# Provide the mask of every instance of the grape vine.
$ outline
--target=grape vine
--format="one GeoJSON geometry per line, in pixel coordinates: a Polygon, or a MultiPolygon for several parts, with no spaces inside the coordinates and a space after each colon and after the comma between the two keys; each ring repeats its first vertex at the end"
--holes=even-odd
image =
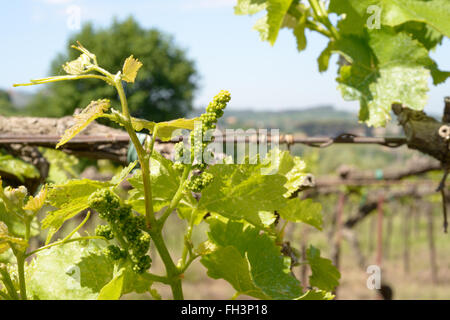
{"type": "Polygon", "coordinates": [[[340,274],[328,259],[323,258],[317,248],[310,246],[302,264],[311,266],[312,274],[307,288],[291,273],[292,257],[283,253],[285,223],[305,223],[322,230],[321,204],[291,196],[298,192],[307,175],[304,162],[286,151],[272,149],[268,156],[254,163],[248,160],[241,164],[217,160],[215,164],[207,163],[202,156],[210,152],[202,137],[216,125],[231,97],[229,92],[221,91],[208,106],[205,113],[194,119],[179,119],[158,123],[132,117],[129,112],[127,99],[122,81],[133,83],[143,63],[131,56],[124,61],[123,69],[114,74],[102,68],[97,62],[97,57],[79,43],[72,47],[82,53],[78,59],[66,63],[63,67],[67,75],[37,79],[23,85],[34,85],[62,81],[76,81],[84,79],[102,80],[117,90],[121,103],[120,110],[114,108],[109,100],[102,99],[91,102],[75,119],[75,124],[63,134],[56,148],[61,148],[94,120],[103,117],[116,122],[126,130],[137,152],[138,160],[131,163],[109,181],[78,179],[43,186],[35,197],[27,194],[26,188],[0,188],[0,299],[118,299],[129,292],[148,293],[155,299],[162,298],[153,287],[154,282],[170,286],[174,299],[184,299],[182,280],[187,269],[198,259],[207,269],[207,274],[214,279],[225,279],[236,291],[235,297],[246,295],[263,299],[333,299],[332,291],[339,283],[340,274]],[[176,214],[179,218],[187,221],[181,257],[175,261],[162,232],[170,215],[176,214]],[[178,129],[190,130],[190,147],[178,143],[174,161],[164,157],[153,148],[157,138],[167,142],[178,129]],[[209,225],[208,240],[196,244],[192,237],[200,223],[209,225]],[[82,228],[95,213],[102,221],[95,229],[95,235],[82,234],[82,228]],[[66,223],[84,212],[86,216],[80,224],[61,239],[53,239],[67,232],[66,223]],[[154,274],[151,259],[158,255],[165,268],[165,274],[154,274]],[[30,239],[46,232],[46,244],[32,249],[30,239]],[[126,179],[133,187],[125,196],[118,186],[126,179]],[[152,135],[142,144],[136,133],[142,130],[152,135]],[[45,211],[44,219],[38,219],[38,212],[45,211]],[[279,169],[271,174],[264,174],[275,167],[279,169]]]}

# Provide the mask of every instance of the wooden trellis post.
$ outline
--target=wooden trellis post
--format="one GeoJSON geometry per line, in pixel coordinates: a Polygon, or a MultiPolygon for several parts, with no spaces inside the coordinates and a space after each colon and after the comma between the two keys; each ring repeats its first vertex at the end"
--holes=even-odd
{"type": "Polygon", "coordinates": [[[410,270],[410,218],[410,212],[414,212],[415,210],[415,206],[413,203],[411,206],[411,210],[407,210],[404,212],[403,221],[403,230],[404,240],[403,255],[404,271],[407,275],[408,274],[410,270]]]}
{"type": "Polygon", "coordinates": [[[425,207],[426,208],[427,224],[428,243],[429,249],[430,258],[431,278],[433,284],[437,284],[438,282],[438,267],[436,259],[436,252],[434,238],[433,212],[433,206],[429,203],[427,203],[425,207]]]}
{"type": "Polygon", "coordinates": [[[383,216],[384,195],[380,195],[379,200],[378,198],[377,217],[377,247],[376,264],[381,268],[382,264],[383,250],[383,216]]]}

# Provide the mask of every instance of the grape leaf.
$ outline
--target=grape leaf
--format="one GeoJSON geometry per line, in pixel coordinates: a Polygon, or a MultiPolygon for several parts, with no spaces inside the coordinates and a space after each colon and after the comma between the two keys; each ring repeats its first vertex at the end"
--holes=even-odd
{"type": "Polygon", "coordinates": [[[439,32],[429,25],[419,22],[412,21],[399,25],[394,29],[398,32],[405,32],[411,35],[413,39],[418,41],[428,50],[434,49],[437,45],[441,44],[443,39],[443,35],[439,32]]]}
{"type": "Polygon", "coordinates": [[[143,64],[139,61],[137,59],[133,58],[133,55],[132,55],[126,59],[124,64],[123,67],[123,71],[122,80],[126,81],[127,82],[132,83],[134,82],[137,75],[137,73],[142,66],[143,64]]]}
{"type": "Polygon", "coordinates": [[[172,135],[176,130],[181,129],[193,130],[195,121],[199,121],[198,118],[191,119],[187,119],[181,118],[169,121],[156,123],[154,122],[142,119],[132,118],[132,124],[135,131],[141,131],[144,129],[148,130],[150,134],[153,133],[155,126],[158,126],[157,135],[160,139],[164,141],[168,141],[172,139],[172,135]]]}
{"type": "Polygon", "coordinates": [[[23,208],[25,210],[29,210],[34,212],[38,212],[41,209],[45,202],[48,190],[46,184],[35,197],[32,196],[31,195],[26,204],[23,208]]]}
{"type": "MultiPolygon", "coordinates": [[[[10,212],[8,212],[2,200],[0,198],[0,222],[3,222],[8,228],[10,234],[16,237],[24,238],[26,233],[26,229],[24,224],[22,220],[16,215],[10,212]]],[[[40,230],[38,221],[36,216],[32,221],[31,226],[31,230],[30,236],[34,236],[38,235],[40,230]]]]}
{"type": "Polygon", "coordinates": [[[279,247],[275,244],[275,240],[271,238],[266,234],[260,234],[256,228],[248,225],[247,227],[242,223],[230,221],[226,223],[214,218],[208,218],[210,226],[209,238],[216,246],[212,253],[203,256],[201,262],[208,270],[208,275],[214,279],[222,278],[226,280],[236,289],[238,293],[264,299],[294,299],[302,296],[302,289],[299,282],[290,274],[290,259],[282,255],[279,247]]]}
{"type": "Polygon", "coordinates": [[[278,149],[272,149],[265,159],[263,160],[262,165],[265,166],[271,165],[277,167],[277,173],[285,176],[287,180],[284,186],[287,190],[283,196],[287,198],[291,196],[294,192],[298,191],[300,187],[303,184],[307,174],[305,173],[306,166],[305,162],[301,160],[299,156],[292,156],[289,151],[281,151],[278,149]]]}
{"type": "Polygon", "coordinates": [[[79,173],[76,169],[76,166],[79,162],[78,158],[72,155],[67,154],[62,151],[54,149],[46,148],[39,148],[39,150],[45,158],[49,163],[50,167],[48,176],[47,181],[57,184],[61,184],[68,180],[72,178],[78,177],[79,173]]]}
{"type": "Polygon", "coordinates": [[[91,194],[100,189],[111,186],[108,182],[103,182],[84,179],[80,180],[72,180],[61,185],[51,186],[47,196],[47,203],[57,209],[49,212],[42,222],[42,228],[45,229],[51,227],[57,230],[60,228],[65,221],[73,217],[85,209],[89,208],[88,199],[91,194]]]}
{"type": "MultiPolygon", "coordinates": [[[[330,9],[335,12],[348,14],[349,21],[355,20],[357,15],[361,18],[365,19],[370,15],[367,12],[367,7],[375,5],[382,9],[380,17],[382,25],[395,26],[411,21],[424,22],[448,37],[450,37],[450,22],[448,18],[450,14],[450,2],[447,0],[361,0],[349,0],[345,1],[337,0],[331,0],[330,9]],[[348,10],[351,6],[352,10],[348,10]]],[[[358,27],[354,26],[355,30],[358,27]]]]}
{"type": "MultiPolygon", "coordinates": [[[[31,298],[45,300],[72,300],[97,299],[100,293],[105,286],[112,281],[114,274],[114,266],[111,260],[110,260],[103,255],[102,250],[105,246],[106,242],[99,240],[92,240],[83,242],[74,242],[68,243],[38,252],[32,262],[26,266],[26,273],[27,287],[31,298]]],[[[122,273],[123,279],[122,295],[134,291],[141,293],[150,289],[151,283],[145,277],[134,274],[129,265],[125,265],[122,273]]]]}
{"type": "Polygon", "coordinates": [[[400,103],[412,109],[419,110],[423,109],[427,101],[428,81],[430,74],[435,75],[435,83],[441,81],[446,77],[446,73],[439,71],[435,63],[428,55],[428,50],[406,33],[397,33],[391,28],[384,27],[380,30],[373,30],[368,33],[368,40],[352,36],[345,36],[333,43],[333,50],[343,54],[351,65],[343,65],[340,69],[338,80],[344,98],[348,100],[359,99],[361,104],[360,120],[377,127],[382,126],[390,119],[390,112],[392,103],[400,103]]]}
{"type": "Polygon", "coordinates": [[[74,75],[78,75],[86,72],[89,71],[89,67],[93,65],[92,64],[90,57],[86,54],[83,53],[75,60],[68,62],[63,65],[63,69],[69,74],[74,75]]]}
{"type": "Polygon", "coordinates": [[[4,253],[5,251],[9,249],[12,245],[22,251],[26,249],[28,246],[28,242],[23,239],[12,236],[9,233],[8,227],[7,226],[4,222],[0,221],[0,254],[4,253]]]}
{"type": "Polygon", "coordinates": [[[67,129],[56,146],[58,148],[69,141],[86,127],[90,123],[96,119],[102,116],[104,111],[106,111],[110,106],[110,101],[106,99],[101,100],[93,101],[79,114],[74,115],[75,123],[73,126],[67,129]]]}
{"type": "Polygon", "coordinates": [[[128,176],[135,167],[137,165],[138,161],[137,160],[132,162],[127,165],[129,166],[124,167],[120,172],[113,176],[110,182],[113,185],[118,185],[128,177],[128,176]]]}
{"type": "Polygon", "coordinates": [[[124,272],[123,274],[124,269],[121,269],[117,275],[101,289],[97,298],[97,300],[117,300],[121,298],[124,279],[124,272]]]}
{"type": "Polygon", "coordinates": [[[273,45],[277,39],[279,31],[282,25],[284,19],[288,11],[291,4],[292,4],[293,0],[268,0],[267,11],[268,36],[268,41],[273,45]]]}
{"type": "Polygon", "coordinates": [[[320,250],[316,248],[311,245],[307,250],[306,254],[307,256],[307,260],[311,268],[312,274],[309,278],[311,286],[317,287],[319,289],[327,291],[331,291],[339,285],[340,274],[339,272],[329,259],[327,259],[320,257],[320,250]]]}
{"type": "Polygon", "coordinates": [[[199,208],[214,212],[233,220],[238,220],[243,219],[257,226],[263,226],[259,215],[259,211],[274,211],[285,205],[286,201],[283,195],[286,191],[284,185],[286,182],[286,178],[280,174],[266,175],[261,174],[261,166],[248,164],[227,164],[225,165],[218,165],[210,167],[207,171],[213,175],[214,179],[211,184],[204,189],[199,204],[199,208]]]}
{"type": "Polygon", "coordinates": [[[39,178],[40,175],[38,170],[34,166],[19,159],[14,158],[10,155],[0,155],[0,171],[6,172],[15,176],[22,182],[24,182],[26,177],[27,178],[31,179],[35,178],[39,178]]]}
{"type": "Polygon", "coordinates": [[[131,163],[109,181],[98,181],[86,179],[76,180],[70,180],[63,184],[51,186],[48,193],[46,203],[55,208],[55,209],[48,212],[46,216],[42,221],[42,228],[44,229],[51,228],[47,237],[47,243],[50,241],[52,236],[60,229],[64,222],[72,218],[89,207],[88,200],[91,194],[102,188],[112,188],[116,187],[127,177],[129,172],[133,169],[136,163],[131,163]]]}
{"type": "Polygon", "coordinates": [[[322,230],[323,218],[321,213],[322,207],[320,203],[314,202],[310,199],[301,200],[300,198],[295,198],[289,200],[286,206],[282,207],[277,211],[283,219],[293,222],[302,222],[310,225],[318,229],[318,230],[322,230]]]}
{"type": "Polygon", "coordinates": [[[237,15],[252,15],[261,11],[265,9],[267,4],[267,0],[238,0],[236,5],[234,8],[234,13],[237,15]]]}

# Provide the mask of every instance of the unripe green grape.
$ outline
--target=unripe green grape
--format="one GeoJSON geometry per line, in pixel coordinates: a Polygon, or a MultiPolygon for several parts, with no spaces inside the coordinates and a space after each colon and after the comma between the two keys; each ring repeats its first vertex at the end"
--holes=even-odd
{"type": "Polygon", "coordinates": [[[111,227],[108,225],[98,225],[95,230],[95,232],[96,236],[100,236],[105,238],[108,240],[112,240],[114,237],[111,227]]]}
{"type": "Polygon", "coordinates": [[[173,167],[175,170],[179,171],[183,171],[184,169],[184,164],[180,162],[174,162],[173,167]]]}
{"type": "Polygon", "coordinates": [[[118,260],[124,258],[124,254],[122,250],[118,246],[114,245],[109,245],[108,247],[104,249],[104,253],[106,256],[107,257],[113,260],[118,260]]]}
{"type": "Polygon", "coordinates": [[[136,273],[142,273],[149,269],[151,266],[151,262],[152,262],[151,258],[147,255],[143,255],[145,256],[140,257],[138,261],[133,264],[132,270],[136,273]]]}
{"type": "Polygon", "coordinates": [[[88,199],[88,203],[91,208],[95,210],[99,213],[100,218],[104,219],[108,221],[114,219],[114,215],[121,204],[118,196],[114,194],[111,190],[107,189],[102,189],[93,193],[88,199]]]}

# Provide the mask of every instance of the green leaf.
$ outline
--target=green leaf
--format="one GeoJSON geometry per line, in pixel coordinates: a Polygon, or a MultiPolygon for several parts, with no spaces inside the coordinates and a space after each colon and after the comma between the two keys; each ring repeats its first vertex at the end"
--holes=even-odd
{"type": "Polygon", "coordinates": [[[261,41],[268,41],[269,39],[269,28],[267,15],[262,17],[257,20],[253,27],[253,29],[259,32],[260,37],[261,41]]]}
{"type": "Polygon", "coordinates": [[[7,226],[4,222],[0,221],[0,254],[4,253],[6,251],[12,246],[17,248],[22,251],[26,249],[28,246],[28,242],[23,239],[12,236],[9,233],[8,227],[7,226]]]}
{"type": "Polygon", "coordinates": [[[15,176],[22,182],[24,182],[26,178],[30,179],[39,178],[40,175],[38,170],[34,166],[19,159],[14,158],[10,155],[0,155],[0,171],[8,173],[15,176]]]}
{"type": "Polygon", "coordinates": [[[138,161],[137,160],[132,162],[128,165],[129,166],[123,168],[118,174],[114,175],[110,181],[111,184],[114,185],[118,185],[124,181],[135,167],[137,165],[138,161]]]}
{"type": "Polygon", "coordinates": [[[92,101],[81,113],[74,116],[75,124],[68,128],[65,132],[56,146],[58,148],[63,145],[69,141],[86,127],[93,121],[98,118],[102,116],[104,112],[110,107],[110,101],[106,99],[101,100],[92,101]]]}
{"type": "MultiPolygon", "coordinates": [[[[11,212],[8,212],[2,200],[0,198],[0,222],[5,223],[8,228],[10,234],[16,237],[24,238],[26,233],[26,229],[24,224],[22,220],[18,216],[11,212]]],[[[31,224],[31,232],[30,236],[34,236],[38,235],[40,230],[37,218],[34,218],[31,224]]]]}
{"type": "Polygon", "coordinates": [[[351,65],[342,66],[337,80],[341,85],[342,92],[345,99],[359,99],[363,112],[360,119],[370,125],[383,127],[390,118],[391,104],[400,103],[412,109],[419,110],[423,109],[427,101],[428,79],[430,72],[437,75],[436,81],[441,81],[443,74],[438,71],[435,62],[429,58],[427,49],[409,35],[405,33],[397,33],[393,30],[385,27],[380,30],[373,30],[369,32],[369,38],[365,39],[352,36],[347,36],[333,43],[333,51],[337,51],[345,56],[351,65]]]}
{"type": "Polygon", "coordinates": [[[307,20],[309,16],[309,8],[302,4],[294,5],[295,2],[293,2],[285,16],[282,24],[281,28],[291,28],[296,39],[297,45],[297,50],[302,51],[306,49],[307,43],[305,32],[307,24],[307,20]]]}
{"type": "Polygon", "coordinates": [[[450,38],[450,22],[448,18],[450,15],[450,2],[446,0],[360,0],[348,0],[346,1],[332,0],[331,7],[334,11],[348,12],[351,7],[353,15],[349,16],[349,19],[353,19],[356,14],[365,19],[369,16],[367,9],[370,5],[375,5],[381,8],[381,24],[391,26],[396,26],[411,21],[422,22],[427,24],[446,36],[450,38]]]}
{"type": "Polygon", "coordinates": [[[247,227],[242,223],[230,221],[227,224],[216,219],[210,218],[208,222],[210,226],[209,238],[216,246],[213,252],[202,257],[201,262],[208,270],[208,275],[216,279],[221,278],[227,280],[239,294],[243,294],[262,299],[294,299],[302,296],[302,290],[299,282],[290,274],[290,259],[282,255],[279,247],[275,244],[275,240],[271,238],[266,234],[260,234],[257,229],[248,225],[247,227]]]}
{"type": "Polygon", "coordinates": [[[238,0],[236,5],[234,8],[234,13],[237,15],[252,15],[261,11],[265,9],[267,5],[267,0],[238,0]]]}
{"type": "Polygon", "coordinates": [[[282,25],[284,19],[293,1],[294,0],[268,0],[267,10],[267,14],[268,34],[268,40],[273,46],[277,38],[279,31],[282,25]]]}
{"type": "Polygon", "coordinates": [[[179,118],[179,119],[163,122],[156,123],[154,122],[142,119],[132,118],[132,124],[135,131],[141,131],[144,129],[148,130],[150,134],[153,133],[155,126],[158,126],[157,135],[160,139],[164,141],[168,141],[172,139],[174,131],[181,129],[192,130],[194,129],[194,125],[195,121],[199,121],[199,118],[189,119],[179,118]]]}
{"type": "Polygon", "coordinates": [[[210,167],[207,171],[213,175],[214,179],[211,184],[204,189],[199,204],[199,208],[216,213],[233,220],[238,220],[243,219],[257,226],[263,226],[259,215],[259,211],[274,211],[285,205],[286,201],[283,195],[286,191],[284,185],[286,182],[286,178],[280,174],[265,175],[261,174],[261,166],[257,165],[245,164],[238,165],[232,164],[218,165],[210,167]]]}
{"type": "Polygon", "coordinates": [[[29,210],[35,213],[37,212],[41,209],[45,202],[47,194],[48,189],[46,184],[35,197],[31,196],[29,198],[26,204],[23,208],[25,210],[29,210]]]}
{"type": "Polygon", "coordinates": [[[320,250],[312,246],[307,249],[307,260],[310,265],[313,274],[309,277],[310,285],[322,290],[329,291],[333,291],[335,287],[339,285],[340,274],[339,272],[329,259],[327,259],[320,257],[320,250]]]}
{"type": "Polygon", "coordinates": [[[131,163],[109,181],[105,182],[86,179],[76,180],[70,180],[63,184],[50,186],[47,197],[47,204],[55,208],[55,209],[48,212],[46,216],[42,221],[42,228],[44,229],[51,228],[47,237],[47,243],[50,241],[52,236],[60,229],[64,222],[72,218],[89,207],[88,200],[91,194],[103,188],[113,188],[118,186],[126,177],[136,164],[135,162],[131,163]]]}
{"type": "Polygon", "coordinates": [[[48,162],[49,162],[50,166],[49,172],[47,180],[48,181],[55,184],[60,184],[64,183],[68,180],[78,177],[79,173],[76,168],[79,162],[77,158],[72,155],[69,155],[62,151],[48,148],[39,148],[39,150],[48,162]]]}
{"type": "Polygon", "coordinates": [[[119,300],[122,294],[122,291],[124,279],[124,269],[121,269],[118,275],[114,276],[114,278],[102,288],[97,298],[97,300],[119,300]]]}
{"type": "Polygon", "coordinates": [[[439,32],[429,25],[419,22],[411,21],[400,25],[395,28],[397,32],[405,32],[411,35],[413,39],[418,41],[428,50],[434,49],[437,45],[441,44],[443,39],[443,35],[439,32]]]}
{"type": "Polygon", "coordinates": [[[329,64],[330,59],[332,54],[332,48],[331,41],[327,46],[321,53],[317,60],[319,69],[319,72],[324,72],[328,70],[329,64]]]}
{"type": "Polygon", "coordinates": [[[35,259],[26,268],[27,289],[29,296],[35,299],[46,300],[79,300],[96,299],[101,288],[112,279],[113,270],[113,266],[107,258],[101,255],[101,244],[97,241],[89,241],[88,243],[74,242],[51,248],[37,253],[35,259]]]}
{"type": "Polygon", "coordinates": [[[89,207],[88,203],[88,199],[91,194],[100,189],[111,186],[110,182],[103,182],[83,179],[81,180],[72,180],[60,185],[51,186],[47,196],[47,203],[56,208],[56,209],[49,212],[42,222],[42,229],[52,228],[55,233],[62,225],[66,221],[89,207]]]}
{"type": "Polygon", "coordinates": [[[310,199],[301,200],[300,198],[295,198],[290,200],[289,200],[286,206],[278,210],[278,212],[282,218],[288,221],[295,222],[302,222],[310,225],[322,231],[323,217],[321,213],[322,207],[320,203],[314,202],[310,199]]]}
{"type": "MultiPolygon", "coordinates": [[[[91,240],[89,241],[68,243],[38,252],[32,262],[26,266],[27,289],[31,298],[43,300],[73,300],[98,299],[99,294],[106,285],[111,284],[107,293],[112,294],[113,288],[122,282],[122,295],[133,291],[141,293],[149,290],[152,283],[143,276],[134,274],[129,264],[123,265],[122,280],[118,279],[119,275],[114,279],[114,266],[112,261],[103,255],[102,251],[107,242],[100,240],[91,240]]],[[[117,298],[117,289],[114,294],[117,298]]]]}
{"type": "Polygon", "coordinates": [[[263,162],[263,165],[268,165],[269,163],[276,168],[278,173],[284,176],[287,180],[284,186],[287,190],[284,195],[284,197],[288,198],[292,196],[303,184],[307,175],[306,170],[306,165],[304,161],[302,161],[300,157],[296,156],[292,156],[289,151],[281,151],[278,149],[272,149],[266,158],[263,162]]]}

